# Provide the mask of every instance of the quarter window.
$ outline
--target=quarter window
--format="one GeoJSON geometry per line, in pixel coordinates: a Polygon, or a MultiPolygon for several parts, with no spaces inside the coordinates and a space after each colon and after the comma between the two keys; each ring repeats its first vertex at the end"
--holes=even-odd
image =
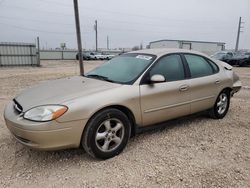
{"type": "Polygon", "coordinates": [[[219,72],[219,69],[217,65],[215,65],[215,63],[209,60],[208,61],[213,68],[214,72],[215,73],[219,72]]]}
{"type": "Polygon", "coordinates": [[[200,56],[192,55],[184,55],[186,59],[188,65],[191,73],[191,77],[194,78],[206,76],[211,75],[213,74],[213,70],[211,65],[209,65],[209,64],[205,59],[200,56]]]}
{"type": "Polygon", "coordinates": [[[168,81],[173,81],[182,80],[185,78],[184,74],[184,70],[181,58],[179,55],[169,55],[160,59],[155,66],[151,69],[150,73],[150,77],[156,74],[160,74],[164,76],[167,82],[168,81]]]}

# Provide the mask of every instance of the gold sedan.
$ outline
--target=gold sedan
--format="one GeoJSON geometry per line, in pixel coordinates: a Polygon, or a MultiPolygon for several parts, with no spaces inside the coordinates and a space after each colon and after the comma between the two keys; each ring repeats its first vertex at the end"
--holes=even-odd
{"type": "Polygon", "coordinates": [[[124,54],[114,58],[84,75],[71,77],[47,82],[26,90],[16,97],[7,106],[4,113],[7,126],[16,139],[23,144],[36,149],[51,150],[83,146],[87,153],[95,157],[105,159],[118,155],[125,147],[130,137],[138,130],[154,125],[158,125],[168,120],[207,110],[211,117],[218,119],[222,118],[227,114],[230,102],[230,97],[242,87],[238,77],[232,70],[232,66],[197,52],[177,49],[148,49],[124,54]]]}

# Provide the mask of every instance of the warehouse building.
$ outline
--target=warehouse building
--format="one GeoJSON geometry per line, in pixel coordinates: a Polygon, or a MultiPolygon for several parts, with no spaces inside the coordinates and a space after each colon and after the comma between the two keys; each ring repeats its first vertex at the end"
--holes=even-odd
{"type": "Polygon", "coordinates": [[[198,41],[180,40],[171,40],[165,39],[167,40],[161,40],[150,42],[149,47],[150,48],[176,48],[194,50],[199,51],[204,53],[208,55],[211,55],[218,51],[225,50],[225,43],[221,42],[214,42],[198,41]]]}

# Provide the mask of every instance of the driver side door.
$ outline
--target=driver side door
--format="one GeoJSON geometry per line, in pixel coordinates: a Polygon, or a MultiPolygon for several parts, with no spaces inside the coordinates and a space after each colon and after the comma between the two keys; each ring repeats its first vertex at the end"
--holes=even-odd
{"type": "Polygon", "coordinates": [[[189,82],[185,73],[185,68],[180,55],[178,54],[172,54],[161,57],[150,69],[146,74],[140,86],[140,101],[142,117],[143,122],[143,126],[159,123],[167,120],[186,115],[190,114],[190,101],[189,82]],[[167,81],[160,83],[152,83],[148,82],[152,76],[158,74],[163,75],[167,81]]]}

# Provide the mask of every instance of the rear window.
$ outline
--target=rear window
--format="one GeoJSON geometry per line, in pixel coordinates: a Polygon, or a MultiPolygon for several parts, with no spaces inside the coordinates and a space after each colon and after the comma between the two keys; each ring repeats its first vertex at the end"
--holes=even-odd
{"type": "Polygon", "coordinates": [[[206,76],[212,75],[214,72],[212,67],[203,57],[195,55],[184,55],[185,57],[190,70],[191,76],[193,78],[201,77],[206,76]]]}

